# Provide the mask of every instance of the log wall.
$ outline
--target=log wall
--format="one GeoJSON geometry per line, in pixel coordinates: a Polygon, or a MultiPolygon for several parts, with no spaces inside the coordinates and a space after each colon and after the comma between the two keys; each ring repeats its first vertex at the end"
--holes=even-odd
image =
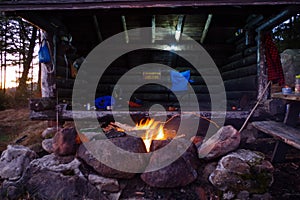
{"type": "Polygon", "coordinates": [[[234,107],[245,110],[248,109],[252,102],[256,99],[257,95],[257,90],[258,86],[257,79],[257,47],[255,41],[251,41],[247,46],[246,43],[246,39],[245,35],[241,35],[234,41],[236,48],[235,53],[227,59],[227,63],[220,68],[221,72],[223,78],[227,96],[227,100],[228,108],[230,109],[234,107]]]}
{"type": "MultiPolygon", "coordinates": [[[[159,63],[173,68],[178,71],[190,70],[191,72],[192,87],[185,91],[174,94],[167,88],[171,88],[170,71],[163,69],[159,70],[161,77],[160,81],[167,85],[166,87],[156,84],[151,84],[143,85],[145,81],[142,73],[136,74],[133,76],[121,92],[126,93],[135,85],[133,84],[143,86],[134,92],[133,98],[134,97],[141,100],[147,105],[157,103],[166,106],[178,106],[178,100],[189,101],[191,93],[195,92],[202,108],[209,109],[210,107],[210,96],[204,80],[196,69],[191,66],[188,62],[174,54],[166,51],[147,51],[139,51],[122,56],[111,64],[107,69],[99,81],[96,97],[107,95],[112,95],[113,88],[119,79],[127,72],[134,67],[147,63],[159,63]]],[[[71,77],[71,64],[73,61],[69,60],[69,65],[66,65],[63,55],[58,55],[56,72],[57,74],[56,81],[58,98],[60,102],[71,102],[72,92],[75,79],[71,77]]],[[[91,74],[90,79],[98,79],[100,78],[92,75],[91,74]]],[[[216,56],[213,58],[220,61],[220,57],[216,56]]],[[[97,72],[97,67],[91,69],[91,70],[97,72]]],[[[88,80],[80,80],[83,84],[88,80]]],[[[150,68],[148,72],[154,72],[150,68]]],[[[217,54],[223,57],[225,55],[217,54]]]]}

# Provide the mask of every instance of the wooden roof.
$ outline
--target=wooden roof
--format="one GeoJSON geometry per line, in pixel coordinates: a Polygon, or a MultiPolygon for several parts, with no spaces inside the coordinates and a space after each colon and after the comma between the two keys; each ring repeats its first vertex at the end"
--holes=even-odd
{"type": "MultiPolygon", "coordinates": [[[[198,42],[204,37],[202,43],[210,54],[220,57],[227,57],[232,54],[233,49],[227,41],[234,36],[235,32],[239,29],[245,28],[245,25],[254,18],[261,18],[257,25],[275,16],[283,10],[292,5],[295,11],[300,5],[300,0],[291,0],[287,1],[277,0],[200,0],[197,1],[185,0],[180,1],[176,0],[104,0],[99,1],[91,0],[43,0],[38,1],[30,0],[6,1],[0,1],[0,9],[8,14],[19,15],[41,28],[49,32],[57,32],[61,30],[72,35],[74,45],[83,54],[87,53],[100,42],[113,35],[122,32],[122,31],[140,27],[162,27],[167,28],[175,33],[179,26],[181,33],[188,35],[198,42]],[[211,14],[211,22],[205,31],[204,29],[211,14]]],[[[156,34],[154,39],[157,44],[163,39],[159,34],[156,34]]]]}
{"type": "Polygon", "coordinates": [[[68,0],[20,0],[16,1],[12,0],[2,0],[0,3],[1,10],[5,11],[28,10],[64,10],[87,9],[112,8],[154,8],[173,7],[171,8],[187,6],[185,7],[211,6],[234,6],[257,5],[280,5],[295,4],[299,4],[299,0],[290,0],[286,1],[278,0],[195,0],[131,0],[68,0]]]}

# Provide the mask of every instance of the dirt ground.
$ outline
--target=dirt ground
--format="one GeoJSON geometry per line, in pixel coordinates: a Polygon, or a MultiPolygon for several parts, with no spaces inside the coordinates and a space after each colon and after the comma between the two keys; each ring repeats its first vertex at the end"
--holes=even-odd
{"type": "Polygon", "coordinates": [[[19,109],[11,109],[0,111],[0,152],[6,149],[8,144],[16,144],[16,142],[23,145],[28,146],[34,145],[40,143],[42,140],[41,135],[42,131],[47,128],[47,122],[43,121],[34,121],[30,120],[29,115],[29,108],[23,108],[19,109]],[[22,139],[19,142],[18,139],[22,139]]]}
{"type": "MultiPolygon", "coordinates": [[[[15,144],[18,139],[22,138],[18,144],[32,147],[41,143],[41,133],[47,126],[47,122],[43,121],[31,121],[29,118],[29,108],[23,108],[17,110],[13,109],[2,111],[0,111],[0,153],[4,150],[8,144],[15,144]]],[[[213,189],[210,183],[205,183],[200,179],[189,185],[183,188],[163,189],[152,188],[146,185],[137,175],[135,178],[126,182],[121,197],[125,199],[135,197],[135,199],[214,199],[220,199],[216,197],[218,192],[213,189]]],[[[275,199],[300,199],[300,151],[292,148],[288,151],[286,163],[274,163],[275,170],[274,175],[274,182],[268,193],[275,199]]],[[[271,138],[261,138],[251,145],[242,146],[246,148],[260,151],[266,154],[267,158],[270,158],[273,148],[275,144],[275,140],[271,138]]],[[[199,174],[201,174],[201,168],[199,168],[199,174]]]]}

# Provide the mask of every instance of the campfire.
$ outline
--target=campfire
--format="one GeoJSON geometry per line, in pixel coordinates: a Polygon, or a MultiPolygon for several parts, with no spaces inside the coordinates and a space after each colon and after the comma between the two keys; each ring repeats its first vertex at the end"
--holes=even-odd
{"type": "Polygon", "coordinates": [[[135,127],[133,127],[123,124],[117,122],[113,123],[112,124],[114,128],[118,131],[126,132],[128,133],[132,133],[135,135],[139,135],[142,139],[146,147],[147,152],[150,152],[150,148],[153,140],[165,140],[172,139],[176,137],[176,131],[174,130],[170,130],[164,129],[164,126],[165,122],[157,121],[156,120],[147,118],[148,119],[143,119],[137,123],[135,127]],[[138,134],[135,133],[138,132],[138,134]]]}

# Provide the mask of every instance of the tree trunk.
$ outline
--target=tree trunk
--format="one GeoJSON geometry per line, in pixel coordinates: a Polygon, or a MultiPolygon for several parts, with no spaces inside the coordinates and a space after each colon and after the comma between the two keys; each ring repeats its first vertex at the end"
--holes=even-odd
{"type": "Polygon", "coordinates": [[[32,36],[30,39],[29,49],[28,50],[27,55],[25,58],[23,66],[23,70],[22,75],[19,81],[19,84],[17,90],[18,94],[16,95],[22,95],[22,93],[26,92],[27,89],[26,82],[28,78],[29,71],[31,66],[31,61],[32,63],[34,49],[37,37],[37,28],[35,27],[34,26],[32,32],[32,36]]]}

